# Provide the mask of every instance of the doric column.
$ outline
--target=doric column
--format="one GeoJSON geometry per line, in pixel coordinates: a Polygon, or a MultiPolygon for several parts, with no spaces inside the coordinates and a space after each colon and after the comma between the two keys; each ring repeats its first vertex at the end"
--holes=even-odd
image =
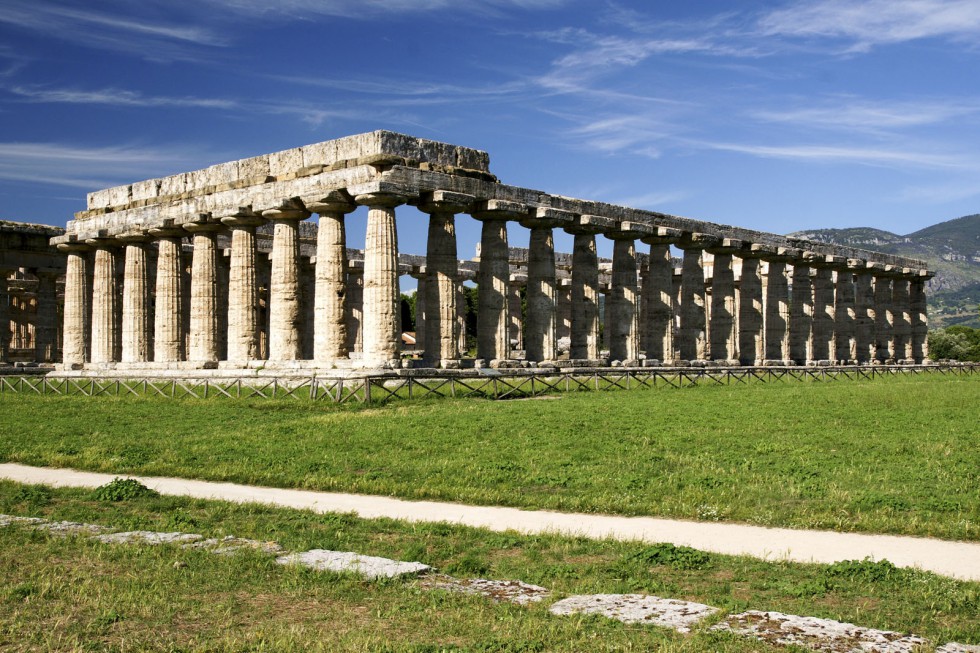
{"type": "Polygon", "coordinates": [[[151,234],[158,239],[158,249],[156,283],[156,299],[154,323],[154,362],[174,362],[184,360],[185,346],[183,310],[182,267],[181,254],[182,238],[185,232],[179,228],[150,229],[151,234]]]}
{"type": "Polygon", "coordinates": [[[673,328],[674,305],[672,283],[673,269],[669,245],[680,239],[682,231],[658,226],[653,233],[642,237],[641,241],[650,245],[650,250],[644,284],[642,290],[642,303],[645,307],[645,319],[642,326],[641,339],[641,348],[645,350],[648,360],[668,361],[674,359],[673,328]]]}
{"type": "Polygon", "coordinates": [[[762,244],[753,244],[741,252],[741,273],[738,289],[739,296],[738,309],[739,360],[740,364],[750,366],[763,364],[765,355],[763,283],[760,268],[760,258],[771,251],[762,244]]]}
{"type": "Polygon", "coordinates": [[[506,359],[511,355],[508,331],[508,311],[509,251],[507,237],[507,220],[519,220],[527,215],[527,208],[523,205],[502,200],[489,200],[482,203],[471,215],[482,223],[480,259],[478,276],[477,347],[477,357],[488,362],[506,359]]]}
{"type": "Polygon", "coordinates": [[[807,261],[815,270],[812,281],[813,307],[811,333],[809,348],[809,360],[827,363],[836,358],[834,347],[834,333],[836,320],[833,275],[833,268],[843,263],[843,259],[830,255],[811,254],[807,261]]]}
{"type": "Polygon", "coordinates": [[[738,334],[736,326],[736,294],[733,265],[733,254],[741,254],[745,244],[740,240],[724,238],[719,244],[706,250],[713,255],[709,338],[710,342],[709,349],[711,358],[732,365],[738,364],[738,334]]]}
{"type": "Polygon", "coordinates": [[[767,254],[768,269],[764,278],[765,354],[767,364],[791,364],[789,341],[789,296],[785,263],[799,259],[801,250],[778,247],[775,254],[767,254]]]}
{"type": "Polygon", "coordinates": [[[680,307],[680,327],[677,334],[677,349],[682,360],[692,360],[701,359],[708,356],[706,294],[702,254],[706,247],[720,244],[720,239],[714,236],[698,233],[685,233],[676,245],[684,251],[682,273],[680,307]]]}
{"type": "Polygon", "coordinates": [[[525,360],[536,362],[551,361],[557,359],[557,306],[556,285],[557,281],[553,235],[553,228],[575,224],[576,216],[567,212],[545,207],[538,207],[533,215],[521,220],[521,224],[530,230],[526,300],[527,311],[525,341],[525,360]]]}
{"type": "Polygon", "coordinates": [[[612,270],[610,291],[606,301],[609,302],[608,319],[605,326],[609,348],[609,356],[612,361],[619,361],[633,365],[638,365],[640,350],[638,272],[635,243],[638,238],[653,235],[654,227],[644,224],[624,221],[613,230],[603,234],[614,241],[612,270]]]}
{"type": "Polygon", "coordinates": [[[556,294],[557,316],[556,335],[559,342],[564,341],[570,341],[571,329],[571,281],[570,277],[563,277],[556,280],[556,294]]]}
{"type": "Polygon", "coordinates": [[[792,261],[792,286],[790,310],[789,335],[790,343],[790,358],[796,365],[805,365],[811,358],[808,351],[811,336],[813,313],[813,294],[810,276],[811,270],[806,260],[814,255],[810,252],[803,252],[801,257],[792,261]]]}
{"type": "Polygon", "coordinates": [[[363,300],[364,278],[364,261],[360,260],[348,261],[348,267],[346,281],[346,293],[345,320],[347,339],[347,348],[349,353],[357,352],[359,356],[363,354],[363,317],[364,313],[363,300]]]}
{"type": "Polygon", "coordinates": [[[115,362],[119,360],[121,336],[118,314],[119,290],[117,284],[118,274],[117,270],[118,260],[115,241],[95,239],[86,242],[95,248],[92,303],[92,327],[91,362],[97,364],[115,362]]]}
{"type": "Polygon", "coordinates": [[[355,210],[356,205],[346,193],[335,191],[317,202],[307,202],[307,208],[319,215],[318,226],[314,298],[314,335],[313,358],[318,364],[329,365],[338,360],[348,358],[345,302],[347,294],[346,276],[347,272],[347,261],[345,215],[355,210]]]}
{"type": "Polygon", "coordinates": [[[875,359],[882,363],[894,360],[894,346],[892,326],[893,317],[892,308],[892,285],[891,272],[894,266],[875,263],[868,266],[874,265],[874,305],[875,327],[875,359]]]}
{"type": "Polygon", "coordinates": [[[256,227],[264,222],[260,217],[245,212],[221,218],[221,222],[231,230],[231,246],[228,281],[227,359],[242,366],[260,357],[259,344],[257,247],[256,242],[256,227]]]}
{"type": "MultiPolygon", "coordinates": [[[[56,282],[59,271],[52,269],[39,269],[34,272],[38,278],[37,305],[35,331],[35,361],[41,363],[49,363],[58,361],[57,348],[57,297],[56,282]]],[[[0,304],[3,303],[4,281],[2,272],[0,272],[0,304]]],[[[0,307],[0,325],[3,325],[2,307],[0,307]]],[[[0,353],[0,364],[4,360],[2,351],[0,353]]]]}
{"type": "Polygon", "coordinates": [[[122,304],[122,332],[121,361],[127,363],[140,363],[149,361],[151,353],[150,329],[149,276],[147,259],[146,244],[150,239],[149,235],[139,232],[117,236],[117,240],[125,244],[122,304]]]}
{"type": "MultiPolygon", "coordinates": [[[[426,328],[427,317],[426,313],[427,275],[427,269],[426,265],[418,265],[412,267],[412,271],[408,274],[417,281],[417,287],[414,308],[414,327],[416,344],[415,350],[424,352],[426,337],[427,337],[426,328]]],[[[438,366],[426,360],[427,355],[423,355],[423,362],[428,367],[438,366]]]]}
{"type": "Polygon", "coordinates": [[[856,334],[856,326],[857,312],[855,294],[854,270],[863,266],[863,262],[856,259],[849,259],[835,264],[836,276],[835,284],[834,333],[834,343],[835,349],[833,358],[839,363],[846,364],[856,364],[858,360],[858,352],[856,334]]]}
{"type": "Polygon", "coordinates": [[[371,368],[393,363],[399,356],[401,334],[400,325],[398,247],[394,207],[405,202],[405,197],[385,192],[357,195],[356,202],[369,207],[365,242],[363,312],[363,364],[371,368]]]}
{"type": "Polygon", "coordinates": [[[10,298],[8,292],[8,278],[11,272],[6,269],[0,269],[0,365],[8,364],[9,349],[11,337],[11,323],[10,298]]]}
{"type": "Polygon", "coordinates": [[[911,335],[910,279],[912,275],[912,269],[904,268],[899,276],[895,277],[892,282],[892,302],[893,318],[892,322],[893,332],[893,357],[899,364],[910,364],[913,360],[911,335]]]}
{"type": "Polygon", "coordinates": [[[297,202],[289,201],[279,207],[263,211],[261,216],[274,222],[274,229],[269,304],[269,361],[294,361],[302,358],[302,346],[301,327],[302,323],[299,248],[299,222],[307,218],[310,213],[297,202]]]}
{"type": "Polygon", "coordinates": [[[427,238],[426,261],[423,288],[424,325],[423,342],[426,363],[435,367],[458,367],[461,354],[457,304],[458,298],[458,261],[455,222],[455,215],[470,210],[475,200],[472,196],[440,190],[424,197],[418,209],[430,215],[427,238]]]}
{"type": "Polygon", "coordinates": [[[911,329],[911,341],[912,359],[919,364],[928,362],[928,350],[927,346],[928,328],[927,301],[925,286],[928,279],[935,274],[925,269],[918,271],[916,275],[910,282],[910,307],[911,329]]]}
{"type": "Polygon", "coordinates": [[[467,356],[467,301],[465,289],[465,281],[474,279],[476,275],[474,272],[467,270],[460,270],[458,275],[455,281],[457,313],[456,312],[457,324],[458,350],[462,356],[467,356]]]}
{"type": "Polygon", "coordinates": [[[874,360],[876,344],[875,335],[875,307],[873,281],[872,273],[868,266],[872,265],[856,258],[855,262],[864,266],[855,270],[855,315],[854,326],[856,357],[857,363],[866,363],[874,360]]]}
{"type": "MultiPolygon", "coordinates": [[[[523,351],[525,346],[524,329],[525,324],[523,306],[528,277],[524,272],[510,274],[508,279],[507,294],[508,326],[508,337],[511,350],[519,350],[523,351]]],[[[526,268],[518,268],[523,270],[526,268]]]]}
{"type": "Polygon", "coordinates": [[[88,357],[87,315],[90,304],[90,291],[87,272],[87,252],[91,250],[88,246],[78,243],[58,244],[58,250],[67,253],[67,264],[65,286],[65,300],[63,312],[62,343],[62,359],[65,369],[79,369],[85,362],[88,357]]]}
{"type": "Polygon", "coordinates": [[[191,270],[189,348],[187,354],[187,360],[198,362],[211,362],[219,360],[218,268],[217,231],[222,228],[220,224],[202,221],[183,225],[186,230],[193,234],[193,248],[191,270]]]}
{"type": "Polygon", "coordinates": [[[614,227],[615,223],[611,219],[588,215],[582,215],[571,225],[564,227],[565,231],[574,235],[571,276],[571,321],[569,358],[575,360],[595,360],[599,358],[599,315],[598,311],[599,285],[599,272],[595,238],[595,234],[614,227]]]}

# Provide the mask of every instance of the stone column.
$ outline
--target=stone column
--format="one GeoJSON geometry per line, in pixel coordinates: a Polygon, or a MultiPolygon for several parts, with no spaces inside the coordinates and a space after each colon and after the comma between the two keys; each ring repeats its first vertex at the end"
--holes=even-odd
{"type": "Polygon", "coordinates": [[[903,268],[900,275],[893,279],[892,286],[893,332],[893,358],[900,364],[910,364],[914,363],[912,350],[911,333],[910,280],[912,276],[912,270],[908,268],[903,268]]]}
{"type": "Polygon", "coordinates": [[[188,360],[198,362],[215,362],[219,359],[218,268],[217,231],[222,227],[218,224],[205,222],[184,224],[184,228],[193,234],[193,247],[191,277],[189,346],[187,354],[188,360]]]}
{"type": "Polygon", "coordinates": [[[911,342],[912,358],[915,363],[919,364],[928,362],[928,350],[927,346],[928,328],[927,301],[925,289],[925,284],[934,274],[926,270],[919,270],[910,283],[910,300],[911,342]]]}
{"type": "Polygon", "coordinates": [[[280,207],[263,211],[261,216],[274,222],[274,229],[269,300],[269,361],[295,361],[302,358],[302,339],[300,330],[302,322],[298,224],[310,214],[294,202],[289,202],[280,207]]]}
{"type": "Polygon", "coordinates": [[[813,307],[809,360],[829,364],[836,356],[834,349],[834,333],[836,320],[833,275],[833,267],[841,264],[843,260],[832,255],[822,255],[812,254],[807,262],[816,270],[812,281],[813,307]]]}
{"type": "Polygon", "coordinates": [[[774,255],[767,255],[768,269],[764,279],[765,351],[765,364],[787,365],[791,364],[789,341],[789,296],[786,271],[786,262],[798,260],[801,254],[800,250],[779,247],[774,255]]]}
{"type": "Polygon", "coordinates": [[[97,364],[113,363],[119,360],[121,340],[120,325],[117,319],[119,292],[117,285],[117,268],[118,260],[115,243],[100,239],[94,239],[86,242],[95,248],[95,256],[93,280],[91,362],[97,364]]]}
{"type": "Polygon", "coordinates": [[[696,360],[708,355],[706,294],[702,252],[706,247],[720,244],[720,238],[700,233],[686,233],[676,245],[684,251],[682,273],[680,307],[680,327],[677,334],[677,349],[682,360],[696,360]]]}
{"type": "Polygon", "coordinates": [[[89,309],[90,293],[88,283],[86,254],[91,249],[85,245],[77,243],[58,244],[58,250],[67,254],[67,265],[65,285],[65,300],[63,312],[62,343],[62,361],[65,369],[80,369],[84,364],[88,356],[88,339],[86,331],[87,315],[89,309]]]}
{"type": "Polygon", "coordinates": [[[540,206],[532,216],[523,219],[520,223],[531,231],[528,258],[528,276],[526,296],[527,308],[525,342],[525,360],[536,362],[551,361],[557,359],[557,304],[556,285],[557,281],[553,235],[553,228],[575,224],[574,214],[540,206]]]}
{"type": "Polygon", "coordinates": [[[356,206],[346,193],[335,191],[317,203],[308,203],[307,208],[319,215],[318,228],[314,299],[314,342],[313,359],[320,365],[332,365],[335,361],[348,358],[345,302],[347,295],[346,277],[348,264],[346,246],[345,215],[355,210],[356,206]]]}
{"type": "Polygon", "coordinates": [[[732,256],[742,252],[744,245],[743,241],[725,238],[717,245],[706,250],[713,255],[709,338],[710,342],[709,350],[711,358],[729,365],[738,365],[738,334],[736,326],[736,294],[732,256]]]}
{"type": "Polygon", "coordinates": [[[426,262],[423,286],[424,322],[423,345],[427,364],[435,367],[458,368],[461,355],[458,313],[458,261],[455,222],[455,215],[470,210],[474,201],[472,196],[444,191],[436,191],[419,203],[419,209],[430,215],[427,238],[426,262]]]}
{"type": "Polygon", "coordinates": [[[151,352],[150,331],[150,322],[149,283],[146,244],[150,239],[148,235],[143,233],[133,233],[117,236],[118,240],[125,244],[122,307],[122,333],[121,360],[125,363],[140,363],[149,361],[151,352]]]}
{"type": "Polygon", "coordinates": [[[184,360],[185,348],[183,309],[182,269],[181,252],[183,230],[171,228],[150,229],[150,234],[158,238],[158,249],[156,283],[156,300],[154,324],[154,362],[175,362],[184,360]]]}
{"type": "Polygon", "coordinates": [[[748,366],[762,365],[765,358],[764,316],[763,285],[760,270],[760,257],[769,252],[769,248],[759,244],[752,244],[747,250],[743,250],[741,258],[741,273],[738,290],[739,294],[738,309],[739,359],[740,364],[748,366]]]}
{"type": "Polygon", "coordinates": [[[475,273],[461,270],[456,280],[457,326],[458,350],[462,356],[467,356],[467,301],[464,289],[466,280],[470,280],[475,278],[475,273]]]}
{"type": "Polygon", "coordinates": [[[506,221],[519,220],[527,215],[526,207],[517,203],[500,200],[489,200],[480,204],[479,209],[472,212],[472,216],[482,222],[481,245],[478,277],[477,346],[477,358],[490,363],[496,360],[504,360],[510,357],[510,346],[508,330],[508,284],[510,273],[506,221]]]}
{"type": "Polygon", "coordinates": [[[571,278],[558,278],[556,285],[556,294],[557,316],[556,335],[559,342],[563,340],[570,340],[571,328],[571,278]]]}
{"type": "MultiPolygon", "coordinates": [[[[507,291],[508,329],[508,338],[512,352],[516,350],[523,351],[525,347],[524,328],[525,323],[523,305],[528,278],[526,274],[522,272],[509,275],[507,291]]],[[[523,270],[525,268],[517,268],[523,270]]]]}
{"type": "Polygon", "coordinates": [[[346,286],[346,296],[345,319],[347,338],[347,347],[349,354],[357,352],[359,359],[363,355],[363,317],[364,311],[363,300],[364,278],[364,260],[348,261],[348,268],[346,286]]]}
{"type": "Polygon", "coordinates": [[[8,363],[9,349],[11,337],[11,323],[10,298],[8,292],[8,279],[10,271],[6,269],[0,269],[0,365],[4,365],[8,363]]]}
{"type": "MultiPolygon", "coordinates": [[[[427,320],[426,307],[427,282],[426,278],[427,268],[426,264],[413,266],[409,276],[416,280],[417,286],[414,309],[414,327],[416,343],[415,350],[424,352],[426,337],[426,324],[427,320]]],[[[437,365],[425,360],[426,355],[423,355],[423,363],[428,367],[436,367],[437,365]]]]}
{"type": "Polygon", "coordinates": [[[231,230],[231,248],[228,281],[227,360],[244,367],[250,361],[259,358],[258,288],[256,227],[265,221],[255,215],[242,213],[221,218],[221,222],[231,230]]]}
{"type": "Polygon", "coordinates": [[[571,225],[565,227],[565,231],[574,235],[571,276],[571,321],[569,358],[575,360],[598,360],[600,351],[598,302],[599,296],[599,272],[595,238],[595,234],[614,227],[614,221],[596,216],[582,215],[571,225]]]}
{"type": "Polygon", "coordinates": [[[384,193],[361,194],[356,197],[356,203],[369,206],[368,214],[364,266],[363,316],[364,346],[363,364],[368,367],[378,367],[396,364],[399,357],[401,334],[400,323],[398,249],[394,207],[405,202],[405,198],[399,195],[384,193]]]}
{"type": "Polygon", "coordinates": [[[614,230],[603,234],[614,241],[614,247],[610,291],[606,299],[609,304],[607,314],[608,318],[605,328],[609,345],[609,356],[612,361],[621,361],[625,365],[635,366],[639,364],[640,347],[638,273],[635,245],[637,238],[652,235],[654,228],[648,225],[624,221],[614,230]]]}
{"type": "Polygon", "coordinates": [[[890,274],[892,270],[892,265],[873,264],[876,272],[874,276],[874,305],[875,327],[875,358],[880,364],[894,360],[894,345],[892,327],[893,316],[892,309],[892,280],[890,274]]]}
{"type": "MultiPolygon", "coordinates": [[[[59,270],[39,269],[34,272],[38,278],[37,305],[35,332],[35,361],[41,363],[51,363],[58,361],[57,330],[57,297],[56,282],[59,270]]],[[[3,301],[3,286],[5,282],[0,272],[0,305],[3,301]]],[[[0,326],[3,322],[2,308],[0,308],[0,326]]],[[[0,364],[3,360],[3,355],[0,351],[0,364]]]]}
{"type": "Polygon", "coordinates": [[[789,335],[790,343],[790,358],[796,365],[805,365],[807,361],[811,359],[808,349],[812,333],[813,305],[813,294],[810,276],[811,268],[806,264],[807,258],[813,258],[813,253],[804,251],[801,258],[792,261],[792,286],[790,310],[789,335]]]}
{"type": "Polygon", "coordinates": [[[674,308],[672,281],[673,271],[669,244],[680,239],[681,231],[658,226],[653,234],[643,237],[642,241],[650,245],[650,250],[642,297],[646,317],[641,335],[641,343],[648,360],[668,361],[674,359],[673,334],[673,324],[674,308]]]}
{"type": "Polygon", "coordinates": [[[857,363],[866,363],[874,360],[876,344],[875,335],[875,309],[873,279],[871,271],[863,260],[854,260],[858,264],[863,266],[856,270],[855,285],[855,314],[854,327],[856,354],[857,363]]]}
{"type": "Polygon", "coordinates": [[[834,358],[838,363],[847,364],[857,364],[858,354],[856,335],[856,326],[857,312],[855,298],[854,269],[863,266],[863,262],[853,259],[849,259],[836,265],[835,300],[834,314],[835,318],[834,331],[834,341],[835,345],[834,358]]]}

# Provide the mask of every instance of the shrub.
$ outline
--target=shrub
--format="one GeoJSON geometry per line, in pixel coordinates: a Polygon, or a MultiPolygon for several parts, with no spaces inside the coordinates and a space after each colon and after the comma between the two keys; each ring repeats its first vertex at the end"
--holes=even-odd
{"type": "Polygon", "coordinates": [[[134,479],[129,479],[115,478],[113,481],[96,489],[92,494],[92,498],[101,501],[110,501],[114,502],[146,497],[158,497],[159,493],[147,487],[134,479]]]}

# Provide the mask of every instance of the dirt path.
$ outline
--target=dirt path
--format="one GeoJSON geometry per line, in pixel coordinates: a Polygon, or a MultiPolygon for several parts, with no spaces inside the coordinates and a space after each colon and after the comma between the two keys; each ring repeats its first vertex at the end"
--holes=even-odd
{"type": "MultiPolygon", "coordinates": [[[[683,521],[645,517],[621,517],[605,515],[564,513],[425,501],[410,501],[377,496],[281,489],[162,477],[131,476],[163,494],[246,503],[251,502],[321,512],[354,512],[365,518],[383,517],[420,522],[449,522],[498,531],[511,530],[527,533],[559,533],[568,535],[671,543],[724,554],[742,554],[765,559],[828,563],[872,557],[877,560],[886,559],[898,566],[915,567],[960,579],[980,581],[980,543],[946,541],[927,538],[798,530],[723,523],[683,521]]],[[[61,487],[98,487],[121,475],[35,467],[0,463],[0,478],[26,483],[35,483],[61,487]]]]}

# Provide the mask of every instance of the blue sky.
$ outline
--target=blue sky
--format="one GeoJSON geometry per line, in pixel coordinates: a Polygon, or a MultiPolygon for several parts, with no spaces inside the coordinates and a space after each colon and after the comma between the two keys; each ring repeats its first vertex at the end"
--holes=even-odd
{"type": "MultiPolygon", "coordinates": [[[[0,28],[0,218],[61,224],[83,206],[87,191],[380,128],[488,150],[492,169],[505,183],[780,233],[815,227],[871,226],[902,233],[980,210],[980,3],[976,0],[846,0],[698,2],[547,0],[201,0],[100,1],[3,0],[0,28]]],[[[424,253],[424,219],[408,210],[398,226],[403,251],[424,253]]],[[[471,251],[478,227],[469,219],[459,221],[461,256],[471,251]]],[[[351,226],[352,245],[364,238],[351,226]]],[[[527,238],[514,229],[514,245],[527,238]]]]}

